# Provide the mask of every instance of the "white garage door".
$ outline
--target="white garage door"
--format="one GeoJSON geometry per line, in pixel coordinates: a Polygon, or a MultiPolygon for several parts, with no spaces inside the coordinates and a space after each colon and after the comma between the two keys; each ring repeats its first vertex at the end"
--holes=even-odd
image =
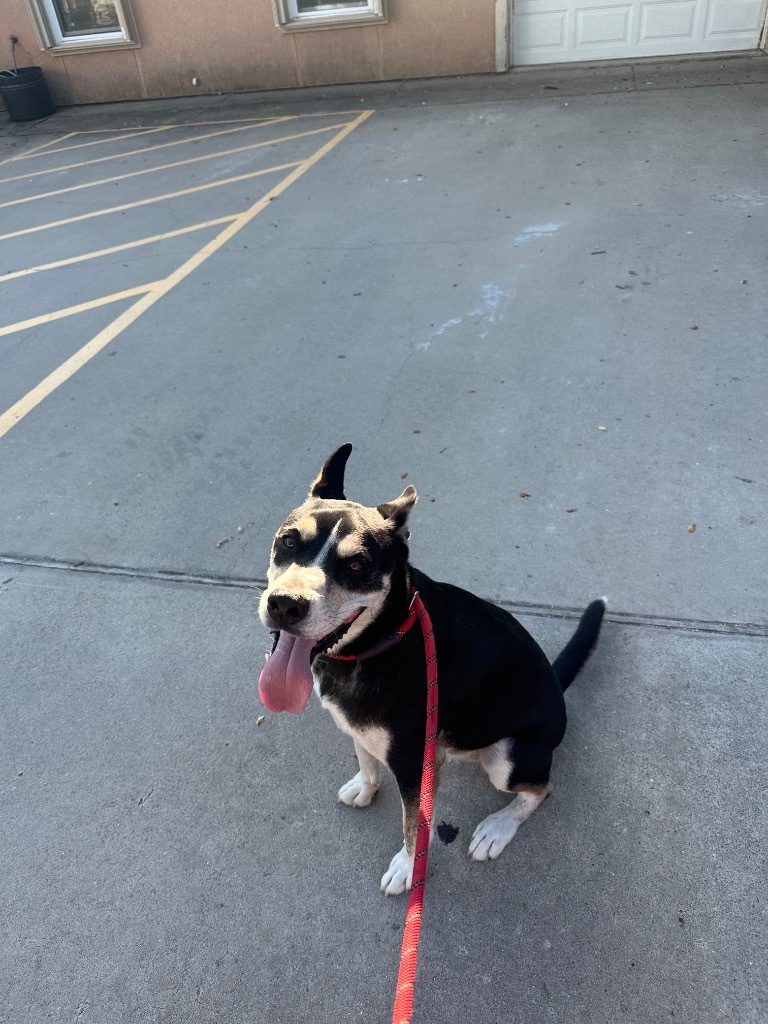
{"type": "Polygon", "coordinates": [[[758,47],[767,0],[619,0],[512,0],[511,57],[513,65],[590,60],[635,58],[639,57],[752,49],[758,47]]]}

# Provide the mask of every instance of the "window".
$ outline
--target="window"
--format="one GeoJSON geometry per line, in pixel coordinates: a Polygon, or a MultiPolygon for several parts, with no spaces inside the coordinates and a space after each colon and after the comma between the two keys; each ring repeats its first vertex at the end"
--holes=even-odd
{"type": "Polygon", "coordinates": [[[41,49],[54,53],[84,52],[95,49],[109,49],[124,46],[138,46],[138,38],[128,0],[26,0],[41,49]]]}
{"type": "Polygon", "coordinates": [[[345,27],[371,23],[383,23],[387,21],[386,0],[272,0],[276,24],[284,30],[292,30],[323,29],[345,27]]]}

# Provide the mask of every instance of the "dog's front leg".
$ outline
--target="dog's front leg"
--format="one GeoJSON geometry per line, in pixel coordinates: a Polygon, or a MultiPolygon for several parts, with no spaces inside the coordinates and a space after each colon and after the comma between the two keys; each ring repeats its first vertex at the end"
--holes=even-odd
{"type": "Polygon", "coordinates": [[[355,737],[354,742],[355,750],[360,769],[356,775],[338,790],[338,800],[346,805],[361,808],[369,806],[380,787],[380,766],[378,761],[355,737]]]}
{"type": "MultiPolygon", "coordinates": [[[[395,854],[381,880],[380,890],[388,895],[395,895],[411,889],[417,834],[419,822],[419,809],[422,765],[420,753],[418,758],[405,763],[390,761],[390,767],[395,775],[400,791],[402,804],[404,844],[402,848],[395,854]]],[[[434,767],[433,800],[436,795],[439,781],[439,770],[444,758],[444,753],[439,749],[436,763],[434,767]]]]}
{"type": "Polygon", "coordinates": [[[418,825],[419,792],[417,791],[406,794],[401,793],[402,802],[404,845],[393,857],[387,870],[382,877],[380,888],[386,895],[396,895],[411,889],[415,852],[416,836],[418,825]]]}

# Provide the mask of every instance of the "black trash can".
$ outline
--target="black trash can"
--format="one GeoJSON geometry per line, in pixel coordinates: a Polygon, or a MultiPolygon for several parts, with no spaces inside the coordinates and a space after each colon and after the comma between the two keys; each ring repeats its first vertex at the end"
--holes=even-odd
{"type": "Polygon", "coordinates": [[[27,121],[46,117],[54,113],[54,107],[41,67],[26,67],[11,71],[0,71],[0,96],[12,121],[27,121]]]}

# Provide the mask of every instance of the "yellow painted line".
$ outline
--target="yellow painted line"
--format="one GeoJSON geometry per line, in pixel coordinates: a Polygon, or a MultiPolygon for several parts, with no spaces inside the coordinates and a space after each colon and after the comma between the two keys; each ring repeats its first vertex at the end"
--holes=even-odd
{"type": "MultiPolygon", "coordinates": [[[[225,119],[195,122],[187,122],[171,123],[155,127],[153,130],[167,130],[180,127],[191,127],[215,125],[215,124],[254,123],[262,122],[267,123],[274,119],[271,117],[263,117],[259,118],[247,118],[225,119]]],[[[81,129],[78,133],[83,135],[92,134],[97,134],[108,129],[81,129]]],[[[136,127],[132,128],[121,128],[109,129],[110,131],[119,132],[128,132],[135,131],[136,127]]],[[[311,116],[309,115],[284,115],[277,119],[290,119],[302,116],[311,116]]]]}
{"type": "Polygon", "coordinates": [[[169,276],[156,284],[150,292],[143,296],[4,413],[0,417],[0,438],[4,435],[57,388],[68,380],[81,368],[152,306],[203,264],[302,176],[314,166],[374,112],[370,110],[361,113],[308,158],[300,163],[275,186],[169,276]]]}
{"type": "MultiPolygon", "coordinates": [[[[109,142],[121,142],[127,138],[137,138],[141,135],[153,135],[157,132],[169,131],[173,128],[206,128],[212,125],[242,124],[247,121],[251,125],[258,128],[262,125],[269,125],[281,121],[293,121],[298,117],[331,117],[331,114],[320,115],[314,114],[287,114],[281,117],[263,118],[240,118],[227,121],[183,121],[175,125],[157,125],[153,128],[84,128],[79,131],[74,131],[55,141],[63,142],[66,138],[73,138],[77,135],[103,135],[106,131],[111,133],[108,138],[96,138],[86,142],[79,142],[75,145],[63,145],[52,153],[68,153],[72,150],[82,150],[91,145],[104,145],[109,142]],[[124,134],[114,134],[114,132],[124,132],[124,134]]],[[[10,160],[24,160],[37,155],[34,151],[29,154],[21,154],[17,157],[11,157],[10,160]]],[[[356,114],[356,111],[340,111],[332,116],[341,117],[346,114],[356,114]]],[[[53,142],[46,142],[45,145],[53,145],[53,142]]],[[[43,157],[51,156],[44,152],[43,157]]]]}
{"type": "Polygon", "coordinates": [[[252,130],[264,126],[260,125],[242,125],[237,127],[220,130],[169,142],[164,142],[154,146],[150,146],[72,163],[25,173],[6,178],[0,178],[0,184],[21,180],[28,180],[33,177],[65,171],[91,165],[125,158],[146,153],[153,153],[162,149],[184,145],[192,145],[200,141],[224,135],[252,130]]]}
{"type": "Polygon", "coordinates": [[[123,299],[145,294],[155,288],[159,282],[152,282],[91,300],[12,324],[0,328],[0,337],[12,334],[48,323],[109,304],[123,299]]]}
{"type": "Polygon", "coordinates": [[[45,149],[59,142],[64,141],[69,138],[73,137],[78,133],[72,132],[56,138],[52,139],[29,150],[24,153],[15,155],[0,161],[0,166],[12,162],[16,162],[36,155],[45,149]]]}
{"type": "MultiPolygon", "coordinates": [[[[152,127],[139,130],[138,128],[82,130],[68,134],[57,140],[52,140],[36,148],[40,149],[79,135],[102,134],[107,131],[125,133],[121,135],[112,134],[107,138],[94,140],[69,146],[63,146],[55,150],[56,154],[78,149],[120,141],[130,138],[181,128],[205,127],[226,124],[242,124],[247,123],[254,126],[267,126],[274,123],[307,118],[355,116],[360,112],[356,110],[341,110],[343,111],[309,113],[258,118],[225,119],[195,122],[183,122],[152,127]]],[[[12,161],[20,161],[37,155],[36,149],[1,161],[0,165],[12,161]]],[[[49,153],[41,153],[42,156],[53,155],[49,153]]]]}
{"type": "MultiPolygon", "coordinates": [[[[127,138],[138,137],[168,130],[169,125],[140,130],[116,129],[118,131],[129,131],[133,133],[122,136],[111,134],[106,138],[66,146],[44,153],[31,152],[27,154],[22,154],[14,159],[18,161],[37,156],[48,156],[79,149],[121,141],[127,138]]],[[[75,137],[89,133],[82,131],[77,131],[64,136],[57,141],[61,142],[68,138],[75,137]]]]}
{"type": "Polygon", "coordinates": [[[90,260],[162,241],[197,231],[227,223],[231,223],[238,215],[234,214],[198,223],[182,228],[152,236],[141,238],[137,240],[73,257],[63,259],[0,275],[0,285],[11,280],[41,272],[90,260]]]}
{"type": "MultiPolygon", "coordinates": [[[[274,121],[295,120],[307,118],[336,117],[349,115],[357,117],[361,111],[355,109],[348,110],[312,112],[290,115],[275,115],[258,118],[226,118],[203,121],[171,123],[161,126],[161,130],[183,127],[195,127],[225,124],[254,123],[261,122],[268,125],[274,121]]],[[[78,134],[98,133],[106,130],[92,129],[81,129],[78,134]]],[[[127,132],[137,130],[129,128],[111,130],[127,132]]]]}
{"type": "Polygon", "coordinates": [[[0,236],[0,241],[62,226],[77,222],[160,202],[251,179],[271,173],[295,167],[302,161],[293,161],[289,163],[278,165],[226,179],[137,201],[95,211],[28,228],[18,230],[0,236]]]}
{"type": "Polygon", "coordinates": [[[66,194],[85,189],[149,174],[233,155],[284,142],[324,133],[343,126],[340,123],[318,129],[262,141],[214,153],[200,155],[169,163],[99,179],[30,196],[26,196],[0,203],[0,209],[66,194]]]}

